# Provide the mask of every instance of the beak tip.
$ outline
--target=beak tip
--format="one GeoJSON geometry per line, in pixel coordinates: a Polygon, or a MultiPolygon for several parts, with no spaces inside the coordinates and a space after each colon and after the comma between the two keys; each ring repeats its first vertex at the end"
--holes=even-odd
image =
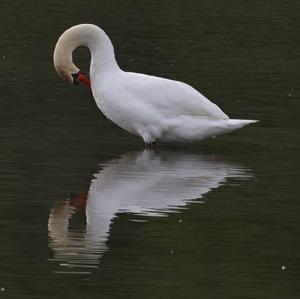
{"type": "Polygon", "coordinates": [[[92,86],[91,85],[90,79],[86,77],[83,73],[79,73],[78,80],[80,82],[84,85],[88,87],[92,86]]]}

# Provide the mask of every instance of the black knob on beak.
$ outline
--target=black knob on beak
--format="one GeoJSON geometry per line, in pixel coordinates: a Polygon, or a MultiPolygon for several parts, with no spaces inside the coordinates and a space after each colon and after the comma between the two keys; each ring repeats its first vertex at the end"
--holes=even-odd
{"type": "Polygon", "coordinates": [[[79,76],[81,73],[81,71],[77,72],[79,73],[71,74],[73,78],[73,84],[78,85],[79,85],[80,81],[79,80],[79,76]]]}

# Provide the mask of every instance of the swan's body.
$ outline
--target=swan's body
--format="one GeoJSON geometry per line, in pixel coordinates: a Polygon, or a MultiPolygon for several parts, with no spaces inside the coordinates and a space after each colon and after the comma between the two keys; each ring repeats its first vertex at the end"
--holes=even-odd
{"type": "Polygon", "coordinates": [[[199,140],[229,132],[257,121],[251,120],[239,120],[231,119],[218,107],[189,85],[181,82],[137,73],[125,72],[120,69],[115,59],[112,43],[103,30],[94,25],[82,24],[73,27],[64,32],[57,42],[54,53],[54,66],[61,77],[75,83],[81,81],[87,85],[87,80],[72,62],[72,51],[81,45],[89,48],[91,52],[90,78],[93,95],[98,106],[105,116],[122,128],[136,135],[141,136],[146,144],[159,140],[168,141],[190,141],[199,140]]]}

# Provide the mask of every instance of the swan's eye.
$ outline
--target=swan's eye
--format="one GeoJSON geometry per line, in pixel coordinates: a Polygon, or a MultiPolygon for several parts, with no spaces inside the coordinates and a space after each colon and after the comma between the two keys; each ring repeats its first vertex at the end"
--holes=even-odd
{"type": "Polygon", "coordinates": [[[90,80],[85,76],[83,72],[79,71],[78,73],[72,74],[71,74],[73,78],[73,82],[75,85],[79,85],[80,81],[83,85],[90,87],[90,80]]]}

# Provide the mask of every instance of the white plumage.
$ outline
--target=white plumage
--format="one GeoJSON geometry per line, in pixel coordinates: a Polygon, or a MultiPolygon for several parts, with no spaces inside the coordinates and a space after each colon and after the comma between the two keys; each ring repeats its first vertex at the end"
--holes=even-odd
{"type": "Polygon", "coordinates": [[[93,95],[98,106],[105,116],[122,128],[136,135],[141,136],[147,145],[158,140],[187,142],[206,138],[229,132],[257,121],[253,120],[241,120],[231,119],[217,106],[192,87],[182,82],[137,73],[127,72],[120,69],[115,59],[113,47],[110,40],[102,29],[94,25],[82,24],[73,27],[64,32],[57,42],[54,53],[54,65],[60,76],[74,83],[82,82],[86,84],[86,80],[72,61],[72,51],[81,45],[89,48],[91,52],[91,59],[90,76],[93,95]]]}

